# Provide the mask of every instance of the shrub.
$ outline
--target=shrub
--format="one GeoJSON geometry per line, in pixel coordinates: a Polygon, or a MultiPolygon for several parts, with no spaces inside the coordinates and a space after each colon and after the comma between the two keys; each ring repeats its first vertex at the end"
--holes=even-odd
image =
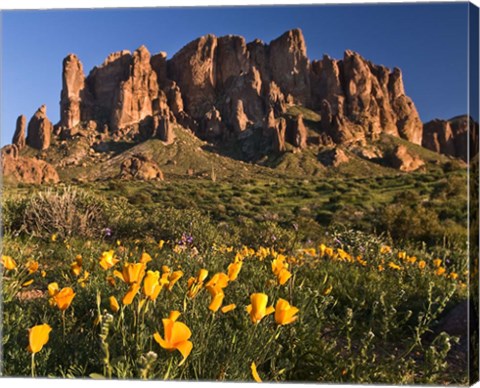
{"type": "Polygon", "coordinates": [[[100,199],[93,195],[75,188],[68,187],[58,190],[51,189],[44,191],[40,191],[29,198],[26,202],[24,209],[23,216],[22,229],[26,232],[39,237],[49,236],[55,234],[62,238],[69,236],[91,237],[99,234],[107,226],[107,219],[104,205],[100,199]]]}

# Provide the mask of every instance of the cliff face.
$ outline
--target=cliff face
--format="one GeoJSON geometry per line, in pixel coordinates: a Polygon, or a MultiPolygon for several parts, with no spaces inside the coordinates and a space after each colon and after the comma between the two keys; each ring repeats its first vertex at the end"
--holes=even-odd
{"type": "Polygon", "coordinates": [[[478,146],[478,123],[476,123],[469,117],[465,115],[455,117],[449,120],[444,120],[436,119],[426,123],[424,127],[422,142],[422,146],[436,152],[462,159],[467,162],[468,160],[468,137],[470,133],[470,144],[471,148],[470,153],[472,157],[478,153],[477,144],[478,146]]]}
{"type": "MultiPolygon", "coordinates": [[[[123,130],[129,126],[143,122],[156,123],[161,119],[179,123],[189,128],[200,137],[212,141],[219,141],[238,136],[249,128],[263,128],[266,148],[276,150],[288,139],[277,139],[283,133],[279,119],[289,104],[302,105],[322,113],[322,129],[333,142],[341,144],[375,140],[382,132],[398,136],[417,144],[421,144],[423,128],[414,105],[405,94],[400,69],[391,70],[373,64],[352,51],[346,51],[343,60],[335,60],[325,56],[322,60],[310,62],[302,30],[294,29],[267,44],[257,40],[247,44],[243,37],[229,35],[219,38],[213,35],[207,35],[190,42],[169,60],[161,53],[152,56],[144,46],[132,53],[124,51],[111,54],[100,67],[95,67],[86,78],[81,63],[75,55],[69,55],[64,59],[60,131],[69,130],[83,121],[96,121],[98,129],[108,125],[110,131],[123,130]]],[[[153,127],[149,132],[153,136],[156,132],[153,127]]],[[[289,127],[297,125],[289,122],[289,127]]]]}

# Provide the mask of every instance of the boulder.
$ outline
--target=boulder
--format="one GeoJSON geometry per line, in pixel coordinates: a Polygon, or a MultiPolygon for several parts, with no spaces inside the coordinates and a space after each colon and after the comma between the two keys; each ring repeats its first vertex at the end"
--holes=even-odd
{"type": "Polygon", "coordinates": [[[46,106],[42,105],[36,112],[29,122],[28,127],[28,135],[26,139],[26,143],[31,147],[40,150],[44,150],[49,148],[51,140],[51,135],[53,128],[52,124],[46,115],[46,106]]]}
{"type": "Polygon", "coordinates": [[[16,124],[16,128],[13,136],[12,143],[12,144],[17,146],[19,150],[23,149],[25,147],[26,143],[25,131],[26,127],[26,118],[24,115],[20,115],[17,119],[16,124]]]}
{"type": "Polygon", "coordinates": [[[328,167],[337,167],[349,161],[349,158],[343,150],[337,147],[321,152],[318,156],[319,161],[323,164],[328,167]]]}
{"type": "Polygon", "coordinates": [[[425,164],[423,160],[419,156],[409,152],[407,148],[403,144],[395,147],[391,154],[387,156],[388,162],[390,166],[404,172],[409,172],[417,170],[425,164]]]}
{"type": "Polygon", "coordinates": [[[162,172],[157,163],[147,156],[142,154],[134,154],[123,162],[121,165],[121,170],[119,176],[122,179],[131,180],[135,179],[140,180],[164,180],[163,172],[162,172]]]}
{"type": "Polygon", "coordinates": [[[1,162],[2,172],[4,179],[10,181],[18,183],[34,184],[57,183],[60,181],[58,174],[54,167],[45,161],[33,158],[18,156],[18,149],[16,145],[9,145],[1,149],[1,162]]]}

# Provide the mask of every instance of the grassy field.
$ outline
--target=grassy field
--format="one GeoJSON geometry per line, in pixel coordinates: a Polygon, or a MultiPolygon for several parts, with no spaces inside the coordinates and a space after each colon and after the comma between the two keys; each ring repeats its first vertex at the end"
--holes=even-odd
{"type": "Polygon", "coordinates": [[[235,176],[232,163],[212,174],[208,150],[202,171],[190,176],[181,173],[188,162],[171,166],[162,182],[129,182],[110,178],[92,183],[65,184],[55,187],[7,186],[3,196],[3,373],[8,376],[43,376],[248,381],[252,380],[424,384],[467,384],[465,337],[452,335],[441,330],[451,310],[466,299],[466,171],[446,162],[417,173],[399,173],[383,167],[360,174],[362,163],[355,161],[341,170],[322,170],[318,177],[300,173],[301,168],[286,168],[291,174],[245,163],[245,169],[235,176]],[[39,333],[28,351],[29,329],[46,323],[51,330],[45,342],[46,325],[29,332],[39,333]],[[266,315],[270,305],[276,311],[266,315]]]}

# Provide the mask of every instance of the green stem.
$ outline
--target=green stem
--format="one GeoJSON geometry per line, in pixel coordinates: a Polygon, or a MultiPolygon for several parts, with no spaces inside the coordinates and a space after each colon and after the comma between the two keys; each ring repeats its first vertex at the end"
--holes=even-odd
{"type": "Polygon", "coordinates": [[[173,362],[173,357],[174,359],[173,354],[170,359],[166,374],[165,373],[164,380],[167,380],[169,377],[170,372],[173,362]]]}
{"type": "Polygon", "coordinates": [[[268,352],[268,347],[273,340],[276,339],[277,335],[278,335],[281,328],[281,325],[277,325],[277,326],[274,332],[267,342],[265,344],[260,355],[259,360],[263,360],[260,362],[264,362],[264,358],[267,356],[268,352]]]}
{"type": "Polygon", "coordinates": [[[31,360],[31,368],[32,378],[36,377],[35,376],[35,360],[34,362],[35,353],[32,353],[31,360]]]}
{"type": "Polygon", "coordinates": [[[64,339],[65,337],[66,332],[65,325],[65,311],[67,310],[63,310],[62,313],[62,320],[63,334],[64,339]]]}

